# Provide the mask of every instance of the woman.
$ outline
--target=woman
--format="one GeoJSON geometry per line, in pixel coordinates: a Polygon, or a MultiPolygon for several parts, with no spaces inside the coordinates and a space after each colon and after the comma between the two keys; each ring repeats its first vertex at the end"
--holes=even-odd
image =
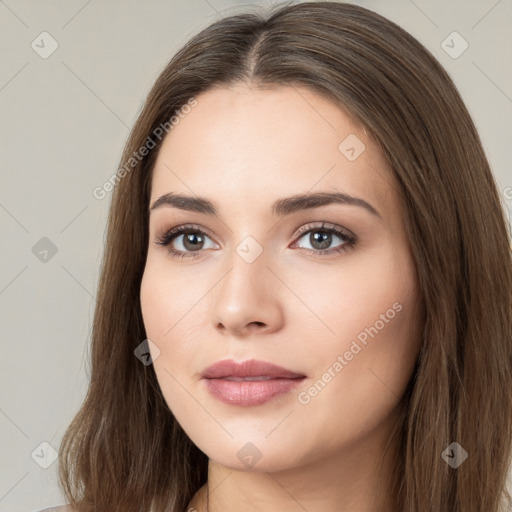
{"type": "Polygon", "coordinates": [[[72,506],[79,511],[264,511],[497,512],[509,496],[504,485],[511,458],[512,418],[512,262],[506,224],[494,180],[474,125],[451,79],[429,52],[399,26],[362,7],[333,1],[278,6],[269,16],[237,15],[216,22],[185,44],[159,76],[130,135],[115,180],[92,339],[91,383],[84,404],[65,434],[60,451],[60,482],[72,506]]]}

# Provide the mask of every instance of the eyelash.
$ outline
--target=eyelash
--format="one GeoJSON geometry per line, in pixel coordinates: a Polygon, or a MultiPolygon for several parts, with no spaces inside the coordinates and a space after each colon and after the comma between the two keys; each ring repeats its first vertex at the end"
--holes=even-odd
{"type": "MultiPolygon", "coordinates": [[[[349,231],[331,224],[327,228],[324,222],[321,226],[316,226],[309,224],[303,226],[297,235],[297,241],[305,235],[311,232],[318,232],[334,234],[343,240],[343,244],[335,248],[331,249],[316,250],[312,249],[301,249],[308,254],[319,255],[340,253],[354,247],[357,241],[357,237],[349,231]]],[[[190,233],[198,234],[209,237],[207,233],[195,225],[188,224],[176,227],[166,232],[162,235],[156,237],[155,244],[166,247],[179,236],[183,234],[190,233]]],[[[197,258],[203,250],[185,252],[169,248],[168,249],[172,257],[183,258],[197,258]]]]}

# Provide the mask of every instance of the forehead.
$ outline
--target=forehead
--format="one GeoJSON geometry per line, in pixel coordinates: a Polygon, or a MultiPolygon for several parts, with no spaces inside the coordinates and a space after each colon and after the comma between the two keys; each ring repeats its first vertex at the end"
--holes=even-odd
{"type": "Polygon", "coordinates": [[[392,193],[384,189],[382,185],[393,185],[393,180],[385,158],[373,139],[368,136],[363,127],[352,119],[333,102],[304,87],[278,86],[263,90],[245,84],[232,87],[211,89],[196,97],[197,105],[184,115],[164,139],[153,172],[151,202],[164,193],[173,192],[210,197],[219,205],[224,201],[241,208],[269,205],[278,197],[320,190],[338,191],[360,196],[377,205],[393,200],[392,193]]]}

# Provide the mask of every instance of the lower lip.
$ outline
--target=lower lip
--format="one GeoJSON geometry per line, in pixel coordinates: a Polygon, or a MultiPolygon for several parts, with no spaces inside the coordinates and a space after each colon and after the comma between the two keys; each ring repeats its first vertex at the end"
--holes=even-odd
{"type": "Polygon", "coordinates": [[[253,406],[262,404],[279,395],[290,392],[303,381],[305,377],[292,379],[288,378],[273,379],[258,381],[237,381],[222,379],[205,379],[208,390],[217,399],[227,404],[241,406],[253,406]]]}

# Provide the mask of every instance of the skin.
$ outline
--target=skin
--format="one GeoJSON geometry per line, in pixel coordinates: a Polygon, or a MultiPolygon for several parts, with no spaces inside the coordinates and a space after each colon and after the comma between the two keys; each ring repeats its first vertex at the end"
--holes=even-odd
{"type": "MultiPolygon", "coordinates": [[[[379,146],[340,107],[307,88],[276,86],[262,91],[247,83],[228,88],[214,88],[196,97],[198,104],[167,134],[154,167],[150,203],[169,192],[209,198],[217,207],[217,216],[165,206],[151,211],[149,247],[140,293],[142,312],[147,335],[161,353],[152,350],[156,374],[165,400],[187,435],[209,458],[209,511],[252,511],[393,512],[393,497],[378,501],[397,449],[393,442],[384,457],[383,453],[399,413],[398,403],[410,379],[420,346],[423,309],[395,180],[379,146]],[[210,394],[199,374],[215,361],[226,359],[262,359],[307,376],[297,389],[258,406],[244,407],[224,404],[210,394]],[[331,204],[278,217],[272,214],[271,205],[278,198],[319,191],[345,193],[365,200],[377,210],[380,217],[357,205],[331,204]],[[170,229],[191,222],[207,232],[198,258],[177,258],[154,240],[170,229]],[[319,247],[306,232],[296,235],[300,227],[311,223],[318,233],[323,222],[342,227],[357,235],[356,245],[338,253],[318,255],[319,247]],[[351,360],[336,373],[332,366],[362,331],[374,325],[395,303],[402,307],[351,360]],[[352,162],[337,147],[351,133],[364,142],[365,150],[352,162]],[[251,264],[238,255],[236,248],[248,235],[255,239],[263,251],[251,264]],[[249,441],[262,453],[259,461],[249,468],[236,454],[249,441]],[[306,405],[299,401],[307,392],[331,367],[331,379],[306,405]]],[[[207,486],[202,486],[188,507],[205,512],[207,486]]],[[[183,234],[170,243],[175,250],[194,252],[193,246],[185,246],[183,234]]],[[[333,233],[329,251],[347,242],[333,233]]]]}

